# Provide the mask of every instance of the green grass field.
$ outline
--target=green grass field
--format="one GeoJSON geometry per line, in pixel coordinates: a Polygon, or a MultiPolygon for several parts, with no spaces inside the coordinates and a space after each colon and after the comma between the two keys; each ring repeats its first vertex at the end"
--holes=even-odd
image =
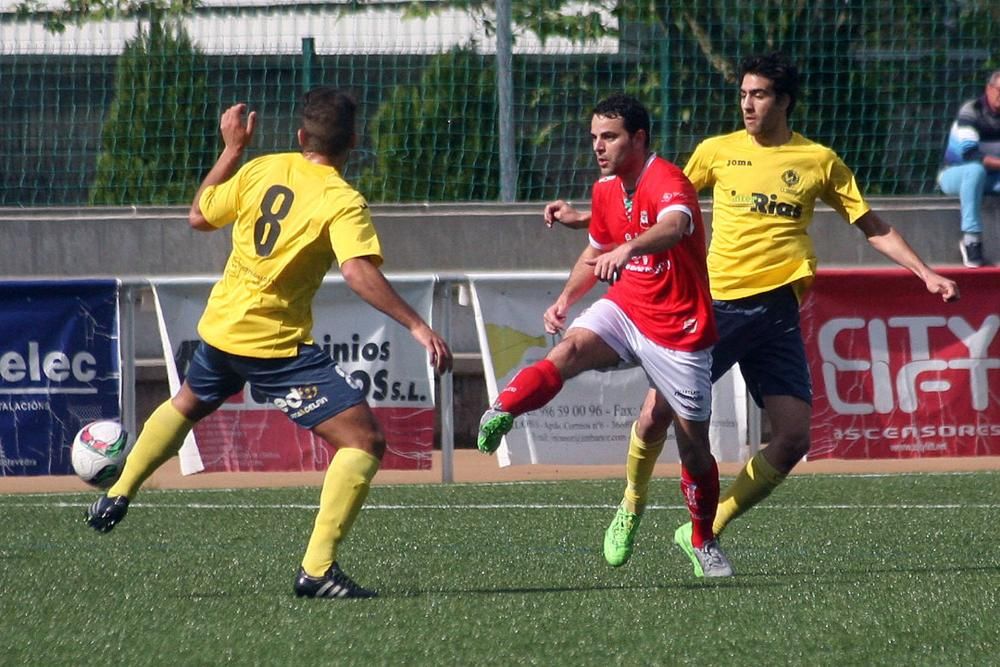
{"type": "Polygon", "coordinates": [[[881,476],[793,476],[767,502],[729,527],[723,542],[738,572],[733,579],[707,582],[693,578],[691,566],[671,542],[673,529],[686,518],[676,479],[657,480],[632,561],[620,570],[607,567],[601,554],[601,538],[622,490],[618,480],[484,485],[376,486],[339,559],[347,572],[382,595],[371,601],[299,600],[290,588],[314,515],[319,489],[147,491],[136,499],[125,522],[106,536],[86,529],[81,517],[93,494],[2,495],[0,502],[5,524],[0,552],[0,659],[2,665],[657,665],[1000,665],[1000,558],[996,539],[1000,499],[1000,473],[881,476]]]}

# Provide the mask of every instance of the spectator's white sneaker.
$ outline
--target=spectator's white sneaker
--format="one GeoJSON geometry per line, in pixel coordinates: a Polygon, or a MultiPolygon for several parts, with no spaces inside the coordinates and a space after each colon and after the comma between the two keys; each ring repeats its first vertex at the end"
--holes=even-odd
{"type": "Polygon", "coordinates": [[[960,242],[960,248],[963,265],[970,268],[979,268],[985,265],[983,254],[982,243],[978,241],[970,242],[965,242],[964,240],[960,242]]]}

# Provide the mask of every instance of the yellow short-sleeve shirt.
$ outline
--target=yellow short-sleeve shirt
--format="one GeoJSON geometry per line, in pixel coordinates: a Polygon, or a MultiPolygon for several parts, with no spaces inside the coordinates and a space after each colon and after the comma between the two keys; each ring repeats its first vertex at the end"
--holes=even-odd
{"type": "Polygon", "coordinates": [[[334,261],[341,263],[356,257],[369,257],[381,265],[381,250],[366,200],[344,180],[334,167],[312,163],[296,152],[265,156],[249,162],[226,182],[205,189],[198,204],[209,223],[219,228],[232,224],[232,249],[221,279],[214,286],[197,331],[204,341],[226,352],[246,356],[268,358],[295,356],[299,343],[312,342],[312,299],[334,261]]]}
{"type": "Polygon", "coordinates": [[[708,256],[708,267],[712,294],[715,299],[728,300],[743,298],[793,283],[800,297],[810,283],[816,270],[816,256],[807,229],[812,221],[817,198],[824,201],[852,224],[871,209],[859,191],[852,172],[832,150],[793,132],[790,142],[774,147],[759,146],[744,129],[733,133],[710,138],[699,144],[685,167],[685,173],[699,191],[712,186],[713,192],[712,235],[708,256]]]}

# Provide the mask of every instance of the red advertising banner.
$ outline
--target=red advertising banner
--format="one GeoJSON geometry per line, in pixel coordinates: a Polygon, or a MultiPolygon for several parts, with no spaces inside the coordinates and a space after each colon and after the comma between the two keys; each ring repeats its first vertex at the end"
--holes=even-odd
{"type": "MultiPolygon", "coordinates": [[[[197,424],[195,430],[199,444],[199,452],[205,472],[247,472],[322,471],[327,469],[335,451],[310,432],[297,426],[281,412],[259,404],[251,406],[244,403],[244,394],[239,394],[214,413],[197,424]]],[[[385,469],[430,469],[435,421],[434,408],[373,407],[374,412],[386,437],[386,448],[381,467],[385,469]]],[[[249,389],[244,393],[249,400],[249,389]]]]}
{"type": "Polygon", "coordinates": [[[821,270],[802,306],[802,327],[814,390],[810,459],[833,458],[852,459],[938,457],[1000,455],[1000,268],[942,270],[943,274],[957,281],[962,295],[958,302],[946,303],[926,291],[922,282],[903,269],[821,270]]]}

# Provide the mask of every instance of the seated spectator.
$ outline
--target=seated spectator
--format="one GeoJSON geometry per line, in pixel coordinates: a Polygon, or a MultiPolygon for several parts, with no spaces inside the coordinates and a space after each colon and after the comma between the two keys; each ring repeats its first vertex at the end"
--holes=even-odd
{"type": "Polygon", "coordinates": [[[981,211],[983,194],[1000,194],[1000,69],[990,75],[983,95],[963,103],[950,129],[943,166],[938,175],[938,185],[945,194],[956,195],[960,198],[962,240],[960,246],[963,264],[968,267],[980,267],[986,265],[983,253],[981,211]]]}

